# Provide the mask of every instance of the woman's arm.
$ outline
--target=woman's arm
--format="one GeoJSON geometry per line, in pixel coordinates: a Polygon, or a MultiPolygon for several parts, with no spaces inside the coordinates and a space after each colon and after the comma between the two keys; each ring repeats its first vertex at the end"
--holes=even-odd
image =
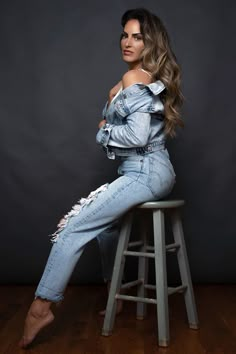
{"type": "Polygon", "coordinates": [[[123,146],[124,147],[136,147],[145,146],[148,140],[150,129],[150,120],[151,118],[150,113],[139,112],[137,111],[127,116],[125,125],[121,125],[103,124],[102,121],[100,123],[102,126],[98,132],[96,138],[97,143],[101,144],[105,147],[110,143],[112,146],[114,142],[123,146]]]}
{"type": "MultiPolygon", "coordinates": [[[[99,144],[106,146],[110,143],[111,145],[115,144],[119,144],[125,147],[132,147],[145,146],[148,140],[149,133],[150,129],[150,113],[136,111],[132,113],[127,115],[126,120],[126,124],[120,125],[107,124],[106,120],[102,120],[99,124],[100,129],[97,135],[96,139],[99,144]]],[[[149,84],[151,80],[149,76],[145,73],[140,71],[134,70],[130,70],[123,76],[122,81],[123,90],[124,89],[136,83],[149,84]]]]}

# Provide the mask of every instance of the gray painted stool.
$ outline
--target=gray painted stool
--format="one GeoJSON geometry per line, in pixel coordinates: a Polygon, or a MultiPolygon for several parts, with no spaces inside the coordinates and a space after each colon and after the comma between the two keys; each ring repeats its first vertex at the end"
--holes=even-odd
{"type": "Polygon", "coordinates": [[[187,256],[181,219],[180,214],[180,207],[184,205],[184,200],[169,200],[165,201],[147,202],[139,205],[126,214],[122,223],[113,272],[104,321],[102,335],[107,336],[111,334],[114,324],[116,309],[116,299],[119,299],[137,302],[137,319],[143,319],[146,314],[146,303],[157,304],[158,342],[159,346],[166,347],[169,343],[169,326],[168,303],[168,295],[178,292],[184,293],[187,314],[190,329],[198,329],[198,320],[191,278],[187,256]],[[135,209],[145,209],[152,212],[153,220],[154,247],[147,244],[147,235],[144,222],[143,224],[140,241],[129,242],[133,216],[135,209]],[[177,252],[178,262],[182,285],[170,288],[167,284],[166,263],[166,252],[177,252]],[[122,280],[125,262],[125,256],[139,256],[138,271],[138,280],[133,281],[122,285],[122,280]],[[168,210],[170,214],[174,239],[174,243],[167,245],[165,243],[165,235],[164,214],[168,210]],[[155,271],[156,285],[147,284],[148,272],[148,258],[155,258],[155,271]],[[137,296],[131,296],[120,294],[120,289],[127,289],[137,285],[137,296]],[[146,289],[156,289],[156,299],[146,297],[146,289]],[[138,251],[129,250],[138,247],[138,251]]]}

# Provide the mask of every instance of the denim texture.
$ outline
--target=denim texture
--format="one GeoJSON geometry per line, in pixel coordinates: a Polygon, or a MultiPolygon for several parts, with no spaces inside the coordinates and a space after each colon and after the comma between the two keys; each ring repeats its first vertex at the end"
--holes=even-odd
{"type": "MultiPolygon", "coordinates": [[[[160,94],[165,88],[164,84],[159,79],[156,82],[146,85],[139,83],[130,86],[122,90],[116,98],[108,105],[108,101],[103,110],[103,118],[105,118],[107,123],[98,131],[96,138],[97,143],[106,148],[108,158],[112,158],[109,153],[112,151],[113,147],[124,148],[130,148],[143,147],[147,144],[164,144],[166,139],[164,131],[164,106],[160,98],[160,94]]],[[[119,156],[118,152],[116,155],[119,156]]]]}
{"type": "Polygon", "coordinates": [[[81,199],[66,216],[65,221],[53,237],[53,245],[42,277],[36,291],[35,296],[57,302],[63,300],[63,294],[74,268],[80,257],[87,243],[96,237],[100,246],[104,279],[110,281],[112,272],[115,253],[119,234],[118,227],[120,217],[132,207],[143,202],[161,199],[170,193],[175,183],[175,173],[169,158],[168,152],[164,145],[165,135],[163,128],[163,106],[158,97],[159,93],[164,89],[164,85],[159,81],[149,85],[135,84],[122,91],[114,101],[110,103],[109,108],[105,107],[104,113],[108,123],[107,127],[100,129],[96,138],[98,143],[107,149],[116,148],[115,157],[121,161],[118,170],[118,178],[110,184],[106,184],[94,191],[86,198],[81,199]],[[147,145],[152,146],[158,146],[158,149],[141,150],[147,145]],[[124,148],[125,154],[119,156],[119,152],[124,148]]]}

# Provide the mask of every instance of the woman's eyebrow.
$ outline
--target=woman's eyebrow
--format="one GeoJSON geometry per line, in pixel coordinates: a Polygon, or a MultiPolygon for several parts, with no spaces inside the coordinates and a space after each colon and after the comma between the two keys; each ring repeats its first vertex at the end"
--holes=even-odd
{"type": "MultiPolygon", "coordinates": [[[[136,33],[132,33],[132,35],[138,35],[142,33],[140,32],[136,33]]],[[[128,33],[124,31],[123,32],[123,33],[128,35],[128,33]]]]}

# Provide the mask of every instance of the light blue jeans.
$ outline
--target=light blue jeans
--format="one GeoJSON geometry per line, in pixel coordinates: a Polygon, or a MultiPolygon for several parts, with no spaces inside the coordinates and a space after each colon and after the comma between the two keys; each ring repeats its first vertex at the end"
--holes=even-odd
{"type": "Polygon", "coordinates": [[[104,278],[109,280],[111,276],[118,234],[113,228],[115,224],[124,213],[137,204],[148,201],[161,199],[170,193],[175,183],[175,173],[172,165],[169,159],[169,155],[166,149],[142,155],[139,155],[120,158],[121,163],[118,169],[118,173],[120,177],[110,184],[106,184],[90,194],[87,198],[81,200],[66,217],[66,221],[62,227],[54,234],[53,241],[54,242],[42,277],[36,291],[35,296],[55,302],[61,301],[67,284],[70,278],[74,268],[80,257],[87,243],[97,236],[100,245],[104,275],[104,278]],[[111,254],[109,254],[109,243],[111,246],[111,254]],[[109,235],[113,237],[109,240],[109,235]]]}
{"type": "Polygon", "coordinates": [[[108,282],[111,281],[113,270],[114,263],[117,247],[119,236],[120,226],[121,226],[119,221],[116,221],[110,226],[97,236],[97,240],[99,245],[100,253],[101,257],[102,271],[104,282],[108,282]]]}

